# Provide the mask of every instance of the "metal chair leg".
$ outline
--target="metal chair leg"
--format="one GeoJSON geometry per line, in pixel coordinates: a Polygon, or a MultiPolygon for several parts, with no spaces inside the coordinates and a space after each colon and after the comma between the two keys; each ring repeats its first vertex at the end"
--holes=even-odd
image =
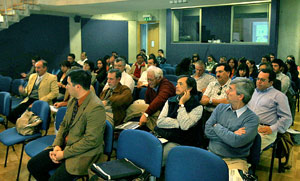
{"type": "Polygon", "coordinates": [[[277,142],[275,141],[272,150],[273,148],[272,152],[272,156],[270,169],[269,173],[270,171],[269,176],[269,181],[272,181],[272,175],[274,163],[275,155],[277,147],[277,142]]]}
{"type": "Polygon", "coordinates": [[[31,179],[31,173],[29,173],[28,181],[32,180],[31,179]]]}
{"type": "Polygon", "coordinates": [[[12,145],[12,148],[14,152],[15,150],[14,145],[12,145]]]}
{"type": "Polygon", "coordinates": [[[5,168],[7,164],[8,153],[9,151],[9,146],[7,146],[6,154],[4,168],[5,168]]]}
{"type": "Polygon", "coordinates": [[[23,155],[25,144],[26,143],[23,143],[21,153],[20,161],[18,171],[17,177],[17,181],[19,180],[19,178],[21,167],[23,155]]]}

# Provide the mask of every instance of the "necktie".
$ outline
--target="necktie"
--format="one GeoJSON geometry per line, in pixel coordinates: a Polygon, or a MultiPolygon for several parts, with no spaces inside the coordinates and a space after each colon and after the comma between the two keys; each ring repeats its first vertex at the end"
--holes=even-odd
{"type": "Polygon", "coordinates": [[[39,76],[38,77],[36,80],[35,84],[36,86],[40,83],[42,78],[39,76]]]}
{"type": "Polygon", "coordinates": [[[104,98],[104,100],[110,99],[108,98],[110,97],[112,93],[112,89],[109,88],[109,89],[106,94],[104,98]]]}
{"type": "Polygon", "coordinates": [[[70,125],[71,125],[76,116],[76,115],[78,111],[78,106],[79,108],[78,104],[78,100],[76,98],[75,104],[73,108],[72,117],[71,118],[70,125]]]}

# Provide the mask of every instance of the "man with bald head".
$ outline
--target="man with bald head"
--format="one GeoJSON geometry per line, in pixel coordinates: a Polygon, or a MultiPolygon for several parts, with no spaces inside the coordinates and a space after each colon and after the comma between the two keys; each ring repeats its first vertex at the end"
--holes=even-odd
{"type": "Polygon", "coordinates": [[[51,74],[47,72],[47,62],[44,60],[39,60],[35,65],[35,69],[36,73],[32,74],[29,78],[28,84],[25,88],[21,85],[19,88],[19,91],[21,95],[25,96],[25,98],[16,108],[12,110],[7,119],[13,123],[16,123],[16,121],[25,111],[28,107],[31,107],[32,103],[37,100],[40,100],[48,102],[50,104],[52,104],[52,100],[58,96],[59,92],[56,76],[51,74]]]}

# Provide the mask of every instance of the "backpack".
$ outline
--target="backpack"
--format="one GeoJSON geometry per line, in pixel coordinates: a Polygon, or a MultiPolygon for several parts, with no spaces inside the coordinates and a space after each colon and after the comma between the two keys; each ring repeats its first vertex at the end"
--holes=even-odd
{"type": "Polygon", "coordinates": [[[283,172],[286,170],[284,169],[289,169],[291,168],[291,164],[290,164],[292,156],[292,149],[294,145],[294,144],[289,133],[287,132],[286,132],[282,134],[278,133],[277,138],[278,139],[276,153],[276,158],[280,159],[280,162],[279,168],[281,168],[281,171],[283,172]],[[282,157],[283,158],[285,158],[285,161],[283,162],[281,162],[282,157]]]}
{"type": "Polygon", "coordinates": [[[17,119],[16,124],[16,129],[18,133],[25,136],[28,135],[32,135],[39,132],[40,130],[40,123],[42,123],[42,122],[41,118],[36,115],[31,111],[26,110],[21,116],[21,117],[17,119]]]}

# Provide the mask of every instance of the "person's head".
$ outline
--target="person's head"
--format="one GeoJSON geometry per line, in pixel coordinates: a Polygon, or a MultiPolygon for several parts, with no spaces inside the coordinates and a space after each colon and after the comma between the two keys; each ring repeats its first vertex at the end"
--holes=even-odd
{"type": "Polygon", "coordinates": [[[35,66],[35,70],[38,75],[40,76],[44,75],[47,71],[47,61],[43,60],[38,60],[40,61],[36,62],[35,66]]]}
{"type": "Polygon", "coordinates": [[[68,83],[66,88],[71,96],[75,97],[75,98],[79,99],[81,97],[79,97],[83,91],[87,91],[90,89],[91,81],[91,74],[87,71],[85,71],[81,69],[76,69],[78,70],[73,70],[68,73],[68,77],[67,81],[68,83]]]}
{"type": "Polygon", "coordinates": [[[67,60],[71,63],[73,63],[75,60],[75,54],[71,53],[70,53],[67,58],[67,60]]]}
{"type": "Polygon", "coordinates": [[[81,55],[81,59],[82,61],[86,59],[87,59],[87,55],[86,52],[82,52],[81,55]]]}
{"type": "Polygon", "coordinates": [[[286,63],[288,70],[289,71],[293,70],[291,69],[297,70],[297,66],[295,62],[296,61],[291,60],[287,60],[286,63]]]}
{"type": "Polygon", "coordinates": [[[83,70],[92,72],[93,70],[94,72],[94,63],[91,61],[85,61],[83,66],[83,70]]]}
{"type": "Polygon", "coordinates": [[[141,49],[140,52],[142,54],[146,55],[146,50],[145,49],[141,49]]]}
{"type": "Polygon", "coordinates": [[[215,62],[215,58],[211,55],[210,55],[208,56],[207,57],[207,62],[211,63],[209,62],[215,62]]]}
{"type": "Polygon", "coordinates": [[[149,57],[148,63],[148,67],[153,66],[154,66],[158,67],[159,65],[159,64],[155,56],[150,56],[154,54],[150,54],[149,57]]]}
{"type": "Polygon", "coordinates": [[[110,56],[109,55],[105,55],[103,58],[103,61],[107,62],[105,63],[108,64],[110,63],[110,56]]]}
{"type": "Polygon", "coordinates": [[[234,58],[229,58],[231,59],[227,60],[227,64],[229,65],[231,69],[236,69],[237,67],[237,60],[234,58]]]}
{"type": "Polygon", "coordinates": [[[124,59],[120,57],[119,57],[115,60],[114,67],[115,69],[119,69],[122,73],[125,69],[126,63],[124,59]]]}
{"type": "Polygon", "coordinates": [[[140,53],[141,54],[137,54],[136,59],[137,62],[140,66],[145,60],[146,56],[145,55],[140,53]]]}
{"type": "Polygon", "coordinates": [[[158,56],[162,56],[163,58],[164,54],[164,53],[163,49],[159,49],[158,52],[158,56]]]}
{"type": "Polygon", "coordinates": [[[275,58],[275,54],[274,53],[270,53],[269,55],[271,63],[275,58]]]}
{"type": "Polygon", "coordinates": [[[62,72],[65,73],[71,68],[71,65],[69,61],[65,60],[62,62],[61,61],[60,67],[62,72]]]}
{"type": "Polygon", "coordinates": [[[246,63],[249,68],[250,69],[255,67],[256,65],[254,60],[247,60],[246,63]]]}
{"type": "Polygon", "coordinates": [[[248,68],[247,64],[243,63],[244,64],[240,64],[237,70],[237,74],[236,77],[249,77],[249,66],[248,68]]]}
{"type": "Polygon", "coordinates": [[[217,63],[216,70],[216,77],[218,81],[221,84],[219,85],[224,85],[228,80],[230,77],[231,72],[231,68],[229,67],[230,66],[224,63],[219,63],[218,65],[217,63]]]}
{"type": "Polygon", "coordinates": [[[31,59],[32,66],[35,66],[35,63],[40,60],[42,59],[38,56],[33,56],[31,59]]]}
{"type": "Polygon", "coordinates": [[[288,55],[286,58],[286,60],[291,60],[295,61],[295,57],[292,55],[288,55]]]}
{"type": "Polygon", "coordinates": [[[158,86],[163,78],[163,73],[162,69],[159,68],[154,66],[150,66],[147,70],[147,79],[149,87],[154,88],[158,86]]]}
{"type": "Polygon", "coordinates": [[[268,69],[273,70],[273,69],[270,63],[261,63],[259,66],[259,71],[263,69],[268,69]]]}
{"type": "Polygon", "coordinates": [[[266,55],[261,58],[261,63],[269,63],[270,62],[270,58],[269,55],[266,55]]]}
{"type": "Polygon", "coordinates": [[[283,66],[284,62],[280,59],[276,59],[272,61],[272,64],[273,70],[276,74],[281,72],[281,67],[283,66]]]}
{"type": "Polygon", "coordinates": [[[262,91],[272,86],[275,79],[276,79],[276,75],[274,71],[271,69],[262,69],[258,75],[256,83],[257,89],[262,91]]]}
{"type": "Polygon", "coordinates": [[[106,61],[104,59],[98,58],[97,63],[97,67],[99,70],[104,69],[106,70],[106,61]]]}
{"type": "Polygon", "coordinates": [[[192,62],[198,62],[196,61],[200,60],[200,58],[198,54],[196,53],[192,55],[192,62]]]}
{"type": "Polygon", "coordinates": [[[250,101],[255,88],[254,84],[250,79],[244,78],[237,78],[232,81],[228,90],[226,91],[227,97],[228,102],[235,108],[240,108],[247,104],[250,101]]]}
{"type": "Polygon", "coordinates": [[[238,66],[241,64],[242,64],[246,63],[247,59],[245,57],[241,57],[238,61],[237,67],[238,66]]]}
{"type": "Polygon", "coordinates": [[[112,51],[112,56],[118,57],[118,53],[116,51],[112,51]]]}
{"type": "Polygon", "coordinates": [[[196,62],[195,65],[195,75],[199,77],[202,76],[205,71],[206,66],[204,62],[201,60],[200,60],[196,62]]]}
{"type": "Polygon", "coordinates": [[[188,57],[187,57],[183,59],[177,66],[181,69],[185,71],[188,71],[190,67],[191,61],[192,60],[188,57]]]}
{"type": "Polygon", "coordinates": [[[221,56],[219,59],[219,63],[227,63],[227,58],[225,56],[221,56]]]}
{"type": "Polygon", "coordinates": [[[186,91],[190,91],[190,95],[193,96],[197,95],[197,84],[194,78],[190,77],[191,76],[187,76],[183,75],[185,76],[180,76],[177,81],[176,90],[176,95],[183,96],[183,95],[185,92],[186,91]]]}
{"type": "Polygon", "coordinates": [[[113,89],[114,88],[117,86],[120,81],[122,73],[121,72],[119,69],[112,69],[108,71],[107,78],[107,82],[109,86],[109,88],[113,89]]]}
{"type": "Polygon", "coordinates": [[[113,55],[111,56],[110,57],[108,64],[109,62],[109,64],[113,64],[117,57],[118,56],[113,55]]]}

